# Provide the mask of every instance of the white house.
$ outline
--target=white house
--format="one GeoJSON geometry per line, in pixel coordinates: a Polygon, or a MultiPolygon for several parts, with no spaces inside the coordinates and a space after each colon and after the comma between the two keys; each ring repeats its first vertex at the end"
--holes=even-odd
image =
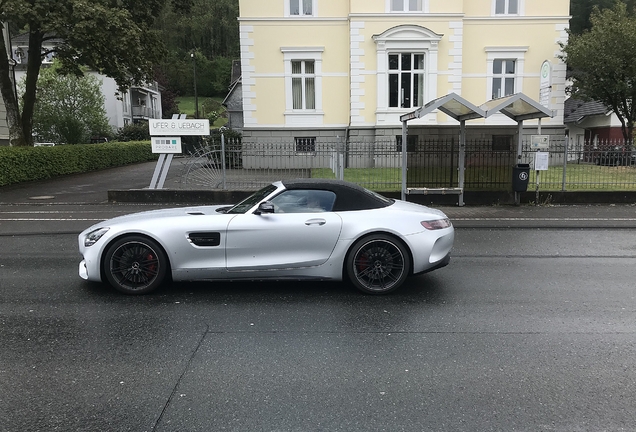
{"type": "MultiPolygon", "coordinates": [[[[161,91],[156,81],[142,87],[132,87],[123,95],[118,92],[115,80],[95,72],[89,72],[97,77],[101,82],[102,91],[105,99],[104,107],[110,124],[114,131],[127,125],[142,120],[147,120],[153,118],[161,118],[162,113],[161,98],[161,91]]],[[[28,60],[28,33],[13,38],[11,42],[11,56],[16,63],[15,70],[16,83],[20,81],[26,74],[26,67],[28,60]]],[[[51,64],[54,55],[50,54],[43,61],[43,68],[51,64]]],[[[44,49],[52,49],[56,44],[56,40],[50,40],[45,44],[44,49]]]]}

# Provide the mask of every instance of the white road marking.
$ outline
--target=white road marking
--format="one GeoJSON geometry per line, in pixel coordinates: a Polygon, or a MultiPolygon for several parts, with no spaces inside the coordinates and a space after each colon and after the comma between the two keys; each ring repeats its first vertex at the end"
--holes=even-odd
{"type": "Polygon", "coordinates": [[[101,221],[106,220],[103,218],[97,219],[89,218],[0,218],[0,221],[101,221]]]}

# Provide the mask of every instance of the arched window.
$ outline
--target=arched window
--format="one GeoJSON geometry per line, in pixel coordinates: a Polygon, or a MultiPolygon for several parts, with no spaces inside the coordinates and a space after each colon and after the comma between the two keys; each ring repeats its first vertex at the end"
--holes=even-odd
{"type": "Polygon", "coordinates": [[[393,117],[398,112],[405,112],[423,105],[428,101],[437,97],[437,83],[438,43],[443,36],[424,27],[412,25],[402,25],[390,29],[378,35],[372,36],[376,44],[378,83],[378,95],[377,110],[379,118],[389,115],[393,117]]]}

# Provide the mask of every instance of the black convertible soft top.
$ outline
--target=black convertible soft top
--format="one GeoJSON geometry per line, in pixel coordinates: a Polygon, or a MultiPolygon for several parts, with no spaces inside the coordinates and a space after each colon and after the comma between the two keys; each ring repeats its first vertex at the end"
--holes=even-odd
{"type": "Polygon", "coordinates": [[[333,191],[336,195],[336,199],[332,211],[347,211],[364,210],[382,208],[391,205],[394,201],[370,191],[358,185],[344,181],[323,179],[295,179],[291,180],[283,180],[282,182],[286,189],[313,189],[333,191]]]}

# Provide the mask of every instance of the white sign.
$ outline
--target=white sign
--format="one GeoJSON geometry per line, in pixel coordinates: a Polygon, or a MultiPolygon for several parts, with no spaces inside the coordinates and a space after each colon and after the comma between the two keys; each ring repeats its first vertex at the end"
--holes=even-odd
{"type": "Polygon", "coordinates": [[[152,153],[182,153],[181,138],[179,137],[151,137],[152,153]]]}
{"type": "Polygon", "coordinates": [[[549,148],[549,135],[531,135],[531,150],[535,151],[540,150],[548,150],[549,148]]]}
{"type": "Polygon", "coordinates": [[[150,119],[149,124],[150,136],[186,136],[195,136],[210,135],[209,119],[150,119]]]}
{"type": "Polygon", "coordinates": [[[540,72],[540,89],[539,100],[540,104],[546,107],[549,107],[550,100],[551,94],[551,66],[550,62],[546,60],[542,64],[540,72]]]}
{"type": "Polygon", "coordinates": [[[535,155],[535,164],[534,169],[537,171],[547,171],[549,167],[549,153],[547,152],[536,152],[535,155]]]}

